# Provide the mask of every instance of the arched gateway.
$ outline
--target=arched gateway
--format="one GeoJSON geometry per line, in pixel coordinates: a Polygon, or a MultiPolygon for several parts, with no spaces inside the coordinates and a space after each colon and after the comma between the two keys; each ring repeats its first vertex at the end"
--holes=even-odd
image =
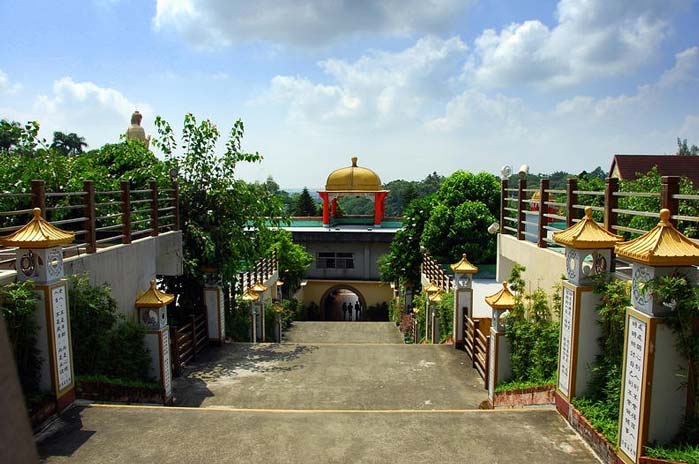
{"type": "Polygon", "coordinates": [[[354,286],[347,284],[338,284],[327,289],[321,298],[321,318],[326,321],[359,321],[366,320],[366,300],[360,291],[354,286]]]}

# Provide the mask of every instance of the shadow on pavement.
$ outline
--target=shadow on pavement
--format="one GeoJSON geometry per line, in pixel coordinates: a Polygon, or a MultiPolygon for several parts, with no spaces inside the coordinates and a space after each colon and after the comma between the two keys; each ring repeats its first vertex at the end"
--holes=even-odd
{"type": "Polygon", "coordinates": [[[282,345],[276,344],[234,344],[225,346],[221,349],[209,350],[196,361],[184,369],[181,377],[174,382],[174,393],[176,405],[181,406],[200,407],[207,398],[216,396],[208,387],[208,383],[223,380],[231,380],[244,375],[255,375],[279,372],[289,372],[303,367],[303,364],[293,364],[302,355],[314,352],[319,347],[313,346],[282,345]]]}
{"type": "Polygon", "coordinates": [[[59,456],[70,457],[96,433],[94,430],[84,430],[81,415],[82,411],[86,408],[82,406],[74,406],[59,415],[58,422],[53,425],[57,430],[45,439],[37,443],[37,448],[42,460],[52,456],[59,456]]]}

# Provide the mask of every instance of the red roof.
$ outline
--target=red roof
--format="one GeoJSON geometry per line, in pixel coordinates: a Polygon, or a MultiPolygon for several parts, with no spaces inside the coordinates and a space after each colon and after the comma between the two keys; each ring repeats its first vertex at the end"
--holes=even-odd
{"type": "Polygon", "coordinates": [[[633,180],[637,178],[639,173],[642,175],[650,171],[653,167],[657,166],[658,171],[661,176],[685,176],[692,182],[694,186],[699,186],[699,157],[695,156],[661,155],[631,155],[615,154],[609,172],[612,177],[616,167],[618,170],[619,178],[623,180],[633,180]]]}

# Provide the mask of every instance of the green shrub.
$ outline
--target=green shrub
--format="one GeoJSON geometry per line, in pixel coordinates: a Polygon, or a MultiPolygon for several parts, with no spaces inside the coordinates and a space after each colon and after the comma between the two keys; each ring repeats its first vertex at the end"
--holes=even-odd
{"type": "Polygon", "coordinates": [[[292,298],[283,301],[282,304],[283,308],[282,317],[282,326],[284,330],[290,328],[294,320],[298,320],[298,313],[301,307],[297,299],[292,298]]]}
{"type": "Polygon", "coordinates": [[[442,299],[436,306],[439,323],[440,340],[438,341],[441,343],[447,340],[453,333],[453,317],[454,295],[451,291],[442,295],[442,299]]]}
{"type": "Polygon", "coordinates": [[[87,276],[72,276],[70,280],[69,303],[74,365],[75,375],[104,375],[133,380],[148,380],[148,371],[150,363],[150,357],[144,341],[145,329],[140,325],[125,319],[118,311],[116,302],[112,296],[109,285],[91,285],[87,276]]]}
{"type": "Polygon", "coordinates": [[[121,320],[105,334],[106,346],[106,351],[102,353],[102,367],[99,373],[109,376],[133,380],[144,380],[149,378],[148,373],[150,362],[150,355],[144,343],[145,329],[142,325],[129,321],[121,320]]]}
{"type": "Polygon", "coordinates": [[[626,308],[630,305],[630,288],[628,282],[614,279],[607,281],[608,276],[598,276],[593,290],[601,297],[601,302],[597,308],[601,335],[597,342],[600,346],[600,353],[589,367],[591,374],[586,396],[582,398],[573,398],[573,405],[590,421],[591,425],[601,433],[612,443],[616,443],[619,417],[619,404],[620,400],[626,308]]]}
{"type": "Polygon", "coordinates": [[[549,306],[549,298],[544,290],[538,289],[528,296],[524,292],[525,286],[521,274],[526,269],[517,263],[513,268],[508,282],[515,295],[515,305],[507,318],[506,333],[511,345],[511,364],[512,376],[510,380],[517,382],[550,383],[557,373],[559,333],[560,328],[557,316],[558,299],[553,299],[555,305],[553,309],[549,306]]]}
{"type": "Polygon", "coordinates": [[[226,315],[226,335],[236,342],[250,342],[250,337],[251,327],[250,312],[251,308],[250,303],[234,300],[234,305],[228,311],[226,315]]]}
{"type": "Polygon", "coordinates": [[[27,398],[39,392],[39,373],[42,360],[36,347],[38,328],[34,315],[36,308],[36,298],[31,281],[11,283],[0,287],[0,311],[5,321],[6,328],[17,367],[20,383],[27,398]]]}
{"type": "Polygon", "coordinates": [[[95,374],[104,372],[105,364],[109,362],[109,356],[104,356],[108,351],[109,344],[107,334],[116,323],[119,318],[117,304],[111,295],[111,290],[106,284],[94,286],[89,283],[89,278],[85,276],[70,276],[69,300],[71,333],[73,348],[74,371],[76,375],[95,374]]]}

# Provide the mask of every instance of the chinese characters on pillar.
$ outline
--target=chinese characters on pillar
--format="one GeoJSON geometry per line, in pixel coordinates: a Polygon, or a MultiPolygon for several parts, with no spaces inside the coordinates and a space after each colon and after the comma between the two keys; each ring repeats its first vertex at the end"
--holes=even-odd
{"type": "Polygon", "coordinates": [[[569,395],[572,342],[573,316],[574,298],[574,293],[572,289],[564,287],[563,292],[562,317],[561,322],[561,338],[559,363],[558,386],[559,390],[565,395],[569,395]]]}
{"type": "Polygon", "coordinates": [[[489,355],[488,384],[488,388],[489,398],[493,399],[496,381],[496,372],[495,367],[497,344],[497,334],[491,331],[490,340],[489,355]]]}
{"type": "Polygon", "coordinates": [[[224,299],[223,292],[219,290],[218,295],[219,299],[218,300],[219,322],[219,337],[222,342],[225,337],[225,320],[224,303],[224,299]]]}
{"type": "Polygon", "coordinates": [[[172,393],[172,383],[170,359],[169,334],[169,330],[167,329],[162,330],[161,346],[162,358],[162,365],[161,367],[163,384],[165,395],[169,397],[172,393]]]}
{"type": "Polygon", "coordinates": [[[66,299],[66,287],[62,285],[52,289],[53,326],[54,336],[54,346],[56,357],[57,392],[60,392],[72,384],[72,374],[69,341],[69,328],[66,299]]]}
{"type": "Polygon", "coordinates": [[[642,384],[644,364],[646,333],[646,323],[630,315],[628,321],[628,338],[626,346],[625,371],[623,390],[623,403],[621,413],[620,448],[629,458],[636,459],[640,427],[642,384]]]}

